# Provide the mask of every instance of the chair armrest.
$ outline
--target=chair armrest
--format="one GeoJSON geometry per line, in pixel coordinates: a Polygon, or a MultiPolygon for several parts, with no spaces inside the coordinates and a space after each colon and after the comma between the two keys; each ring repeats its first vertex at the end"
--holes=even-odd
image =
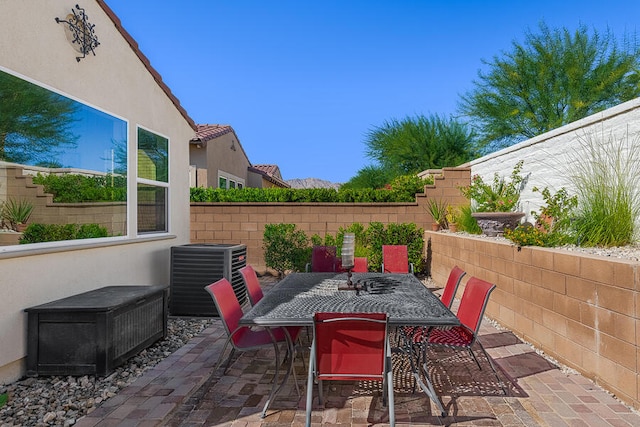
{"type": "Polygon", "coordinates": [[[413,263],[409,263],[409,269],[411,274],[414,274],[414,267],[413,263]]]}
{"type": "Polygon", "coordinates": [[[307,272],[307,273],[311,271],[311,264],[309,263],[307,263],[305,267],[305,272],[307,272]]]}

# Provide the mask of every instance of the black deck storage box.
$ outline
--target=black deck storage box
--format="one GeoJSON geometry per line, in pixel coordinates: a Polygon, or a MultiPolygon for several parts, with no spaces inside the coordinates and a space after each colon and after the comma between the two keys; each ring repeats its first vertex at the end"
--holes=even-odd
{"type": "Polygon", "coordinates": [[[231,283],[237,298],[242,305],[247,299],[244,282],[239,270],[246,265],[246,244],[189,244],[171,247],[171,263],[169,307],[171,315],[186,316],[218,316],[217,311],[211,297],[204,288],[208,285],[224,277],[231,283]]]}
{"type": "Polygon", "coordinates": [[[92,375],[105,376],[112,372],[114,368],[167,334],[168,300],[168,288],[164,286],[109,286],[26,309],[28,316],[27,359],[27,376],[48,375],[92,375]]]}

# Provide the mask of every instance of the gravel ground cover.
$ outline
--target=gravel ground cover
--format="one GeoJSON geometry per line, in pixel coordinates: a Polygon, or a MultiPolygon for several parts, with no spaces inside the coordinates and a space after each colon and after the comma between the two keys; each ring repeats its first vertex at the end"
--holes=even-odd
{"type": "Polygon", "coordinates": [[[192,338],[204,330],[214,320],[206,318],[169,318],[167,338],[157,342],[123,364],[107,377],[86,376],[78,377],[70,376],[62,377],[58,376],[27,378],[8,385],[0,385],[0,405],[3,394],[8,398],[6,403],[0,407],[0,427],[35,426],[73,426],[78,418],[93,411],[99,403],[115,395],[141,375],[188,342],[192,338]]]}

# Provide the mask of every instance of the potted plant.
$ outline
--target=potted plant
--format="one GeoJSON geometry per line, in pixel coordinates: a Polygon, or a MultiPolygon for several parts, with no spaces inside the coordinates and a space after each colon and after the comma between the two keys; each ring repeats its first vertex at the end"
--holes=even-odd
{"type": "Polygon", "coordinates": [[[432,228],[434,232],[441,228],[447,228],[447,221],[446,217],[448,205],[441,200],[432,199],[428,199],[427,204],[427,209],[433,218],[432,228]]]}
{"type": "Polygon", "coordinates": [[[525,181],[521,174],[523,163],[522,159],[514,167],[509,179],[502,177],[496,172],[492,181],[487,184],[480,175],[473,175],[470,186],[460,188],[461,192],[471,201],[474,209],[473,217],[477,220],[485,235],[494,236],[501,235],[505,228],[515,228],[526,213],[515,210],[519,207],[520,194],[524,186],[525,181]]]}
{"type": "Polygon", "coordinates": [[[457,232],[458,226],[458,222],[461,214],[459,207],[449,205],[447,208],[446,219],[448,227],[451,232],[457,232]]]}
{"type": "Polygon", "coordinates": [[[2,215],[3,221],[8,222],[12,229],[21,233],[26,228],[26,224],[32,213],[34,208],[32,203],[23,199],[19,200],[9,199],[3,204],[2,215]]]}

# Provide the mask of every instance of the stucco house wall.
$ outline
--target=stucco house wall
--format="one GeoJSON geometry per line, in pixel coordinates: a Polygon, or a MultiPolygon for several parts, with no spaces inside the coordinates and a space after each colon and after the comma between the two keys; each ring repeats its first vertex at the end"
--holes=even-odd
{"type": "Polygon", "coordinates": [[[219,180],[221,176],[239,183],[246,187],[250,186],[248,169],[251,165],[249,159],[232,127],[227,125],[206,125],[198,125],[198,131],[196,137],[190,142],[190,164],[196,167],[196,186],[219,188],[219,180]]]}
{"type": "Polygon", "coordinates": [[[0,371],[0,383],[8,383],[21,377],[25,373],[26,340],[27,330],[24,309],[60,298],[108,285],[119,284],[168,285],[170,246],[189,243],[189,216],[188,146],[195,133],[195,125],[159,77],[136,51],[137,45],[129,41],[119,29],[120,23],[102,0],[86,0],[80,4],[93,24],[100,43],[95,52],[78,62],[75,58],[77,54],[67,39],[62,25],[55,22],[56,17],[65,18],[77,4],[77,0],[44,0],[16,1],[0,0],[0,8],[5,19],[0,28],[0,70],[28,80],[128,121],[128,140],[129,176],[136,177],[136,146],[138,125],[169,139],[169,193],[168,232],[137,236],[136,231],[136,181],[130,178],[128,186],[128,232],[123,237],[0,247],[0,371]]]}
{"type": "Polygon", "coordinates": [[[521,195],[521,210],[528,215],[527,219],[532,221],[531,210],[538,210],[543,201],[540,193],[531,191],[534,185],[541,189],[546,186],[554,192],[565,186],[571,195],[573,187],[570,179],[570,175],[576,161],[583,161],[589,157],[583,147],[590,141],[601,144],[613,141],[628,140],[636,145],[640,144],[640,97],[585,118],[470,162],[472,175],[477,174],[490,181],[496,171],[501,175],[508,176],[518,161],[524,160],[522,172],[523,176],[529,176],[529,182],[525,187],[521,195]]]}

